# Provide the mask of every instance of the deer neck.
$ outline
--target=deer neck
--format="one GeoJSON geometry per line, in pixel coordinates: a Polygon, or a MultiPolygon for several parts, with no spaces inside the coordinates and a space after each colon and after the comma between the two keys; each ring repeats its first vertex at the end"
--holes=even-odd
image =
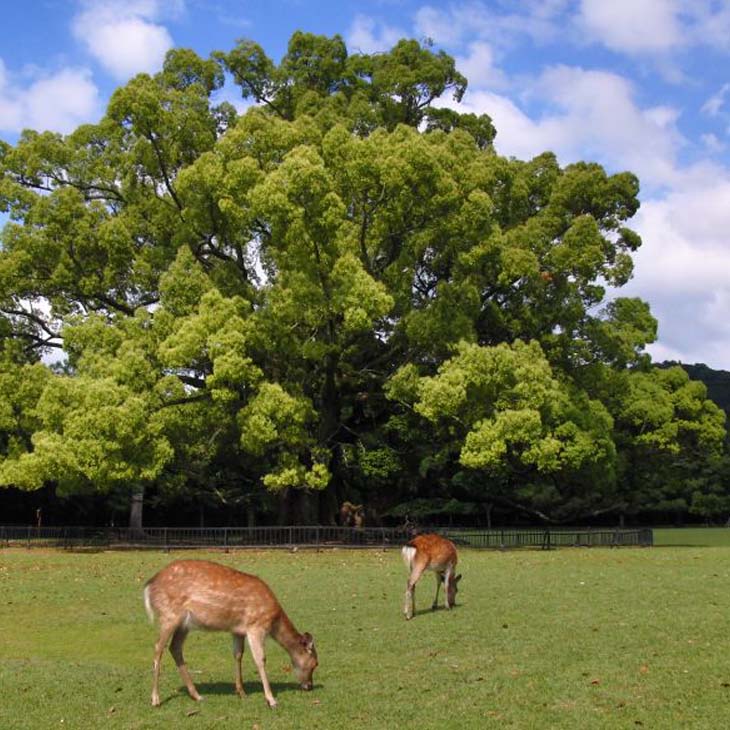
{"type": "Polygon", "coordinates": [[[291,655],[300,649],[301,635],[296,629],[284,611],[282,611],[278,619],[272,627],[271,636],[291,655]]]}

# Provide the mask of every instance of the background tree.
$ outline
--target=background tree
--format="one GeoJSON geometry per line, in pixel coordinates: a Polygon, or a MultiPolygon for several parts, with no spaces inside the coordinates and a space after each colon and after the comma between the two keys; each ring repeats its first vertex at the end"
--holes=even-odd
{"type": "Polygon", "coordinates": [[[627,505],[628,512],[654,503],[635,467],[650,455],[665,489],[672,474],[697,480],[714,457],[724,426],[696,386],[653,370],[643,348],[656,337],[656,324],[645,302],[618,298],[605,305],[606,285],[619,287],[629,279],[639,237],[625,225],[638,208],[638,180],[628,172],[610,175],[594,163],[561,166],[550,152],[525,162],[498,156],[493,147],[492,120],[433,106],[446,93],[460,101],[467,85],[450,56],[425,44],[403,39],[385,54],[349,54],[342,39],[296,32],[279,65],[251,40],[204,60],[188,49],[173,50],[156,76],[141,74],[114,93],[103,120],[66,136],[26,131],[16,146],[0,145],[0,208],[10,213],[0,252],[0,334],[3,350],[1,386],[9,392],[24,380],[0,418],[4,441],[1,483],[32,489],[52,481],[67,493],[87,490],[137,494],[133,520],[141,526],[140,502],[187,501],[229,511],[272,509],[281,520],[333,522],[345,499],[383,512],[419,498],[444,514],[490,514],[493,506],[548,520],[574,519],[627,505]],[[256,105],[238,118],[232,106],[213,101],[227,74],[256,105]],[[636,419],[652,402],[662,411],[652,421],[653,442],[636,419]],[[51,350],[63,353],[54,369],[41,364],[51,350]]]}

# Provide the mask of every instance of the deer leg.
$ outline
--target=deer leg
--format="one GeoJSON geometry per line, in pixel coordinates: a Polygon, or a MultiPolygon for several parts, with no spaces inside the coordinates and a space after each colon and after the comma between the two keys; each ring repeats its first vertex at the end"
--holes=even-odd
{"type": "Polygon", "coordinates": [[[407,620],[410,620],[413,616],[415,608],[414,594],[415,592],[415,586],[425,569],[425,566],[414,563],[407,584],[405,598],[404,613],[407,620]]]}
{"type": "Polygon", "coordinates": [[[256,666],[261,680],[266,701],[271,708],[277,707],[277,703],[273,695],[265,669],[265,658],[264,643],[265,635],[257,633],[253,634],[249,633],[247,637],[248,642],[254,662],[256,666]]]}
{"type": "Polygon", "coordinates": [[[436,583],[436,592],[432,606],[432,610],[436,610],[438,605],[438,599],[439,591],[443,578],[443,574],[437,572],[435,573],[436,583]]]}
{"type": "Polygon", "coordinates": [[[445,596],[445,608],[449,610],[452,606],[449,599],[449,592],[448,588],[450,579],[451,581],[452,572],[453,572],[450,566],[443,575],[444,588],[445,596]]]}
{"type": "Polygon", "coordinates": [[[245,693],[243,685],[242,672],[242,658],[244,650],[244,635],[233,634],[233,641],[234,668],[235,674],[235,686],[237,694],[242,698],[245,697],[245,693]]]}
{"type": "Polygon", "coordinates": [[[189,631],[181,626],[175,630],[170,647],[170,651],[175,661],[182,679],[191,698],[196,701],[201,701],[202,699],[195,686],[185,663],[183,655],[183,645],[189,631]]]}
{"type": "Polygon", "coordinates": [[[153,661],[153,680],[151,700],[152,705],[156,707],[161,704],[159,694],[159,678],[162,654],[175,628],[173,624],[172,626],[161,626],[159,636],[155,646],[153,661]]]}

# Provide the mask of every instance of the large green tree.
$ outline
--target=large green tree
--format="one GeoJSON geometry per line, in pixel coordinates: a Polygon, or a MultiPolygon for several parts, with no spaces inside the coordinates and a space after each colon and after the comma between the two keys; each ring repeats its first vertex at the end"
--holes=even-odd
{"type": "MultiPolygon", "coordinates": [[[[114,93],[103,120],[66,136],[27,131],[15,146],[0,145],[0,207],[12,217],[3,230],[0,257],[0,335],[3,345],[3,389],[28,378],[0,420],[3,437],[2,483],[31,488],[52,480],[65,490],[124,490],[141,497],[201,499],[224,505],[252,504],[266,492],[280,494],[281,519],[332,521],[340,501],[350,498],[386,509],[409,497],[436,497],[480,505],[500,501],[547,518],[573,516],[608,508],[625,487],[633,441],[625,404],[615,399],[617,377],[655,378],[642,348],[656,336],[656,323],[643,301],[617,298],[600,310],[607,283],[618,288],[631,277],[631,255],[641,240],[625,225],[638,208],[638,181],[629,173],[609,175],[597,164],[581,163],[562,168],[550,152],[524,162],[495,154],[492,120],[434,106],[445,93],[461,100],[467,84],[448,55],[411,40],[400,41],[389,53],[349,55],[342,39],[297,32],[279,65],[250,40],[204,60],[189,50],[172,50],[157,76],[139,75],[114,93]],[[243,116],[214,99],[228,74],[254,104],[243,116]],[[39,363],[53,349],[64,354],[53,370],[39,363]]],[[[686,450],[692,472],[706,452],[686,450]]],[[[705,423],[701,411],[691,411],[684,420],[705,423]]]]}

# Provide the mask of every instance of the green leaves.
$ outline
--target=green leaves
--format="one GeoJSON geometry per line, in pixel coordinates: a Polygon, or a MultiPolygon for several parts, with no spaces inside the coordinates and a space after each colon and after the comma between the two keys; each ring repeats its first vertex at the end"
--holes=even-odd
{"type": "Polygon", "coordinates": [[[270,445],[303,446],[305,438],[302,432],[303,427],[312,414],[309,405],[304,399],[291,397],[277,384],[263,383],[259,389],[257,394],[247,406],[239,412],[239,422],[241,426],[241,441],[244,449],[253,453],[262,454],[270,445]]]}
{"type": "MultiPolygon", "coordinates": [[[[538,344],[517,342],[510,346],[483,347],[460,343],[456,355],[442,365],[436,376],[422,378],[417,387],[418,399],[414,405],[416,411],[431,421],[440,424],[460,448],[460,463],[470,468],[482,469],[495,474],[504,473],[516,460],[540,473],[547,473],[579,469],[588,461],[610,461],[614,456],[610,437],[611,419],[599,403],[589,401],[585,395],[556,379],[538,344]]],[[[400,391],[404,392],[404,373],[400,377],[400,391]]]]}
{"type": "Polygon", "coordinates": [[[725,434],[724,427],[725,415],[717,406],[706,398],[706,388],[702,383],[690,381],[685,371],[680,366],[666,369],[656,369],[646,373],[633,373],[629,379],[627,389],[621,401],[620,423],[631,429],[634,444],[677,454],[685,447],[696,447],[720,452],[725,434]]]}
{"type": "Polygon", "coordinates": [[[655,339],[657,324],[645,302],[618,298],[604,305],[605,286],[626,283],[640,238],[625,225],[638,208],[638,180],[628,172],[609,176],[600,165],[580,162],[563,168],[549,151],[529,161],[501,158],[492,147],[495,131],[490,118],[431,106],[441,97],[461,99],[467,84],[451,57],[415,40],[401,40],[387,54],[349,54],[342,38],[296,32],[279,64],[251,40],[204,60],[188,49],[173,50],[156,76],[140,74],[114,93],[104,119],[66,136],[26,132],[16,146],[0,144],[0,209],[11,212],[0,250],[0,433],[3,482],[33,487],[55,479],[67,490],[114,489],[123,484],[146,486],[179,496],[224,494],[229,503],[247,503],[258,490],[328,489],[319,506],[333,519],[338,498],[378,502],[385,511],[405,497],[480,505],[498,498],[545,512],[604,508],[616,495],[616,473],[626,482],[631,460],[655,452],[703,464],[717,449],[725,429],[700,390],[676,373],[651,371],[644,347],[655,339]],[[229,105],[214,103],[227,72],[255,105],[239,118],[229,105]],[[51,347],[63,346],[64,360],[52,371],[39,363],[51,347]]]}
{"type": "Polygon", "coordinates": [[[3,464],[0,474],[3,483],[28,488],[38,488],[51,479],[57,482],[61,490],[74,490],[85,482],[106,491],[118,484],[151,480],[160,475],[162,469],[173,453],[172,447],[160,432],[159,425],[152,417],[149,400],[137,395],[107,379],[72,378],[57,376],[49,381],[34,409],[40,424],[33,436],[33,450],[3,464]]]}
{"type": "Polygon", "coordinates": [[[326,452],[313,448],[314,444],[305,427],[314,415],[310,404],[306,399],[289,395],[277,384],[263,383],[256,396],[237,416],[241,429],[241,445],[244,451],[260,456],[268,451],[276,454],[276,464],[263,479],[267,488],[276,491],[289,487],[300,488],[323,489],[329,484],[330,474],[325,462],[326,452]],[[298,455],[311,457],[309,469],[299,460],[298,455]]]}

